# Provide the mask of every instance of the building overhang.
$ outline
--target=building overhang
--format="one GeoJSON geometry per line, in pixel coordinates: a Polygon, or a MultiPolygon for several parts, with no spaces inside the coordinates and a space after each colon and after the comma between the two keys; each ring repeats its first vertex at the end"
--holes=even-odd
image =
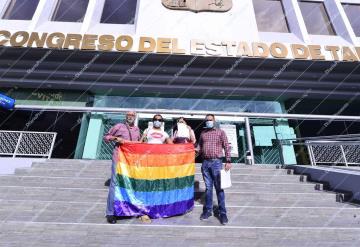
{"type": "Polygon", "coordinates": [[[141,96],[146,95],[184,97],[227,98],[257,98],[273,100],[284,100],[305,97],[319,99],[325,98],[345,100],[357,95],[360,91],[360,75],[359,62],[343,62],[276,59],[217,57],[207,57],[184,55],[169,55],[142,53],[129,53],[69,50],[63,50],[31,48],[0,47],[0,79],[1,87],[11,88],[15,86],[26,89],[47,89],[80,91],[90,94],[123,95],[141,96]]]}

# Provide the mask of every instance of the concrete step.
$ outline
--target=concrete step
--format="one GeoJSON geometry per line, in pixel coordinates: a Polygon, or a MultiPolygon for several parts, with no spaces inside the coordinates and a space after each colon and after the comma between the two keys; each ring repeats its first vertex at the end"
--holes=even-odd
{"type": "Polygon", "coordinates": [[[16,169],[15,174],[16,175],[20,175],[24,176],[28,175],[33,176],[39,176],[60,177],[80,177],[99,178],[103,178],[110,177],[111,172],[111,168],[105,169],[93,170],[85,169],[81,170],[77,170],[71,169],[72,170],[60,169],[36,168],[19,168],[21,169],[16,169]]]}
{"type": "MultiPolygon", "coordinates": [[[[360,223],[360,208],[355,207],[322,208],[292,207],[285,208],[273,207],[256,207],[245,206],[241,207],[227,207],[227,213],[230,220],[229,226],[258,227],[322,227],[358,227],[360,223]]],[[[106,206],[104,202],[91,204],[85,203],[70,203],[66,202],[62,203],[54,202],[28,201],[1,201],[0,208],[0,220],[41,222],[85,223],[106,223],[104,212],[106,206]]],[[[160,223],[166,225],[202,225],[206,226],[211,225],[219,225],[219,221],[216,217],[212,217],[206,222],[198,220],[202,210],[202,205],[197,204],[193,211],[185,215],[171,218],[164,220],[154,220],[154,224],[160,223]]],[[[118,223],[127,224],[138,223],[135,219],[125,219],[118,223]]]]}
{"type": "MultiPolygon", "coordinates": [[[[236,206],[240,205],[255,206],[292,206],[302,206],[317,207],[321,206],[328,207],[343,205],[336,202],[336,194],[332,193],[315,192],[309,193],[288,193],[266,192],[236,192],[226,191],[226,202],[230,205],[236,206]]],[[[71,188],[34,187],[10,186],[2,186],[0,189],[0,199],[13,200],[30,200],[74,202],[86,202],[90,203],[107,201],[108,188],[99,189],[71,188]]],[[[195,193],[195,198],[201,200],[204,196],[204,192],[200,191],[195,193]]],[[[215,195],[213,200],[216,200],[215,195]]]]}
{"type": "MultiPolygon", "coordinates": [[[[316,184],[314,183],[293,183],[271,182],[250,182],[232,181],[232,186],[224,191],[233,191],[256,192],[274,192],[274,191],[283,193],[290,192],[288,193],[295,192],[314,192],[316,184]]],[[[199,180],[199,190],[205,190],[205,184],[203,180],[199,180]]],[[[322,186],[320,183],[320,188],[316,190],[322,190],[322,186]]]]}
{"type": "MultiPolygon", "coordinates": [[[[90,168],[84,167],[83,169],[79,169],[47,168],[40,167],[28,168],[22,168],[16,169],[15,174],[18,175],[25,175],[30,174],[33,176],[37,175],[38,176],[58,176],[56,177],[62,176],[77,177],[81,176],[90,177],[98,177],[109,176],[111,172],[110,165],[109,167],[97,168],[90,168]]],[[[270,176],[285,175],[287,174],[287,170],[281,169],[245,169],[240,168],[238,169],[232,169],[232,175],[266,175],[270,176]]],[[[201,174],[200,168],[196,168],[196,173],[201,174]]]]}
{"type": "Polygon", "coordinates": [[[88,168],[92,168],[96,169],[100,168],[101,169],[105,167],[111,167],[111,161],[103,161],[101,162],[79,162],[67,163],[69,162],[63,163],[56,163],[50,162],[38,163],[34,162],[32,165],[33,168],[43,168],[62,169],[81,169],[85,167],[88,168]]]}
{"type": "MultiPolygon", "coordinates": [[[[300,175],[266,175],[248,174],[242,175],[244,174],[237,174],[231,173],[232,181],[245,182],[272,182],[293,183],[300,182],[300,181],[304,182],[308,179],[305,175],[302,179],[300,175]]],[[[98,180],[104,180],[108,179],[108,172],[101,177],[99,176],[91,178],[92,177],[75,177],[67,176],[61,177],[42,175],[33,175],[30,173],[21,174],[20,172],[14,176],[15,175],[0,175],[0,184],[5,184],[9,181],[17,181],[24,180],[29,181],[31,180],[35,182],[36,180],[41,183],[44,178],[54,179],[61,178],[68,180],[69,179],[84,179],[91,180],[89,179],[98,180]]],[[[198,172],[195,175],[195,180],[202,180],[202,174],[198,172]]]]}
{"type": "MultiPolygon", "coordinates": [[[[43,162],[34,162],[32,166],[34,167],[43,168],[53,168],[60,169],[58,168],[67,169],[71,168],[76,169],[80,169],[85,167],[90,168],[95,168],[93,169],[101,168],[105,166],[110,166],[112,162],[110,160],[106,161],[102,160],[89,161],[85,160],[74,160],[76,161],[56,162],[51,161],[43,162]]],[[[279,165],[248,165],[240,164],[234,163],[236,164],[232,164],[232,169],[257,170],[279,170],[279,165]]],[[[194,165],[198,168],[201,168],[201,163],[197,163],[194,165]]]]}
{"type": "MultiPolygon", "coordinates": [[[[287,174],[293,172],[271,166],[250,166],[234,164],[232,171],[233,186],[225,191],[229,220],[228,226],[221,226],[217,218],[212,217],[207,221],[200,221],[199,218],[204,200],[204,188],[200,168],[200,164],[196,164],[196,174],[195,178],[197,187],[195,195],[196,200],[194,210],[186,215],[164,219],[155,220],[149,225],[142,224],[135,218],[119,220],[117,225],[107,225],[104,215],[108,190],[104,185],[105,180],[110,177],[111,161],[67,160],[52,160],[46,162],[33,164],[32,168],[24,169],[17,169],[15,176],[0,176],[0,246],[37,246],[113,246],[117,245],[136,246],[142,245],[151,246],[267,246],[357,246],[360,242],[360,208],[355,205],[336,202],[336,193],[315,191],[313,183],[300,183],[300,176],[287,174]]],[[[217,200],[214,194],[214,206],[217,200]]]]}
{"type": "MultiPolygon", "coordinates": [[[[86,188],[88,189],[93,188],[95,189],[100,188],[104,188],[104,183],[107,178],[85,178],[81,177],[77,178],[71,177],[57,177],[35,176],[13,176],[0,176],[0,186],[26,186],[41,187],[74,188],[86,188]]],[[[226,191],[269,191],[271,192],[275,190],[279,192],[312,192],[314,189],[314,184],[306,183],[286,183],[280,181],[278,182],[244,182],[236,180],[237,176],[233,176],[233,186],[226,191]]],[[[195,175],[195,184],[200,186],[198,188],[205,190],[205,185],[201,176],[202,175],[195,175]]]]}
{"type": "Polygon", "coordinates": [[[291,175],[285,174],[287,175],[279,174],[270,175],[254,174],[240,174],[232,172],[231,177],[232,181],[247,182],[280,182],[289,183],[294,182],[292,183],[299,182],[306,182],[307,180],[307,176],[303,176],[302,180],[300,175],[291,175]]]}
{"type": "MultiPolygon", "coordinates": [[[[81,168],[85,166],[98,167],[109,165],[111,165],[112,160],[58,160],[56,161],[52,160],[48,160],[50,161],[42,162],[35,162],[33,163],[33,167],[49,167],[47,166],[65,168],[72,167],[81,168]]],[[[246,165],[237,163],[233,163],[233,168],[248,169],[278,169],[276,168],[280,165],[246,165]]],[[[201,163],[196,163],[196,167],[201,167],[201,163]]]]}
{"type": "Polygon", "coordinates": [[[111,163],[111,160],[95,160],[77,159],[48,159],[50,160],[45,160],[42,162],[38,162],[36,161],[32,164],[43,164],[60,165],[90,165],[103,164],[107,164],[111,163]]]}
{"type": "Polygon", "coordinates": [[[271,246],[287,247],[290,246],[294,247],[313,246],[325,247],[332,246],[352,246],[360,240],[360,228],[305,227],[247,227],[225,226],[200,226],[177,225],[170,226],[161,224],[162,222],[155,224],[118,224],[114,225],[102,224],[80,223],[24,222],[11,221],[4,224],[0,225],[0,231],[3,233],[0,239],[0,245],[4,244],[7,246],[21,246],[21,244],[40,246],[115,246],[120,244],[126,246],[170,246],[174,247],[181,246],[271,246]]]}
{"type": "MultiPolygon", "coordinates": [[[[102,162],[96,163],[98,162],[90,163],[83,162],[75,163],[61,163],[43,162],[39,163],[35,161],[32,165],[32,167],[39,168],[51,168],[60,169],[58,168],[67,169],[71,168],[73,169],[92,168],[96,169],[108,166],[111,166],[112,162],[110,161],[105,161],[107,162],[102,162]]],[[[280,168],[274,165],[265,166],[261,165],[253,165],[255,166],[236,164],[232,164],[232,169],[239,170],[241,169],[246,170],[280,170],[280,168]]],[[[196,168],[201,168],[202,165],[199,163],[195,163],[196,168]]]]}

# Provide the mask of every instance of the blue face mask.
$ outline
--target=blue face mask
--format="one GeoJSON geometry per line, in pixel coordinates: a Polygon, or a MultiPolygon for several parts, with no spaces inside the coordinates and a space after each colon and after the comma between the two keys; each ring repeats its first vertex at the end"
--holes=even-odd
{"type": "Polygon", "coordinates": [[[206,128],[214,128],[214,121],[207,121],[205,122],[206,124],[206,128]]]}
{"type": "Polygon", "coordinates": [[[154,120],[153,125],[155,128],[160,128],[162,124],[161,123],[160,121],[155,121],[154,120]]]}

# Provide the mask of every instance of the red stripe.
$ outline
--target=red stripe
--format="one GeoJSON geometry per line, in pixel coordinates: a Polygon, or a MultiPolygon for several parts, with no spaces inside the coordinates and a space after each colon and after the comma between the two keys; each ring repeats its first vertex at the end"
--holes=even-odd
{"type": "Polygon", "coordinates": [[[177,154],[181,153],[194,152],[194,145],[190,143],[186,144],[144,144],[146,143],[136,144],[128,143],[120,146],[121,150],[126,153],[129,152],[129,153],[140,154],[165,154],[163,155],[170,154],[177,154]]]}

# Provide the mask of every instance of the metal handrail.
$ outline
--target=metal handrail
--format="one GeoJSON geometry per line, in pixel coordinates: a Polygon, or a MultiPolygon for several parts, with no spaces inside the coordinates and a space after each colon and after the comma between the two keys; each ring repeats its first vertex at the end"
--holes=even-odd
{"type": "Polygon", "coordinates": [[[0,148],[0,156],[12,156],[12,158],[21,156],[30,157],[45,157],[49,160],[51,158],[55,144],[55,141],[57,136],[57,132],[47,132],[25,131],[18,131],[0,130],[0,134],[5,133],[10,133],[19,134],[16,136],[10,136],[3,140],[0,139],[0,142],[4,142],[0,148]],[[25,141],[30,138],[25,135],[39,135],[38,142],[33,142],[33,140],[25,141]],[[39,145],[39,141],[40,143],[42,152],[39,152],[39,147],[34,145],[39,145]],[[44,135],[49,135],[48,140],[44,139],[44,135]],[[5,145],[8,141],[9,145],[5,145]],[[16,143],[16,145],[12,144],[16,143]]]}
{"type": "MultiPolygon", "coordinates": [[[[205,115],[210,113],[216,115],[238,117],[258,118],[273,119],[281,119],[288,120],[286,119],[319,120],[346,121],[360,121],[360,116],[351,116],[329,115],[320,115],[298,114],[267,113],[260,113],[238,112],[209,111],[187,110],[180,110],[156,109],[156,112],[160,114],[169,114],[192,115],[205,115]]],[[[121,108],[97,107],[83,107],[61,106],[52,106],[30,105],[16,105],[14,110],[23,110],[56,111],[79,112],[97,113],[95,112],[118,113],[125,113],[129,111],[135,111],[139,113],[154,113],[154,109],[121,108]]]]}
{"type": "Polygon", "coordinates": [[[360,134],[352,134],[350,135],[319,136],[317,137],[305,137],[299,138],[285,139],[279,140],[280,149],[282,149],[282,146],[305,146],[312,166],[315,166],[319,164],[331,164],[335,165],[342,164],[346,166],[351,165],[360,165],[360,159],[358,158],[360,153],[360,134]]]}
{"type": "Polygon", "coordinates": [[[0,132],[4,132],[15,133],[27,133],[42,134],[58,134],[55,132],[47,132],[31,131],[16,131],[4,130],[0,130],[0,132]]]}
{"type": "Polygon", "coordinates": [[[281,140],[293,141],[310,140],[323,140],[328,139],[345,140],[354,139],[352,138],[359,139],[360,141],[360,134],[349,134],[345,135],[337,135],[325,136],[307,137],[292,138],[288,139],[283,139],[281,140]]]}

